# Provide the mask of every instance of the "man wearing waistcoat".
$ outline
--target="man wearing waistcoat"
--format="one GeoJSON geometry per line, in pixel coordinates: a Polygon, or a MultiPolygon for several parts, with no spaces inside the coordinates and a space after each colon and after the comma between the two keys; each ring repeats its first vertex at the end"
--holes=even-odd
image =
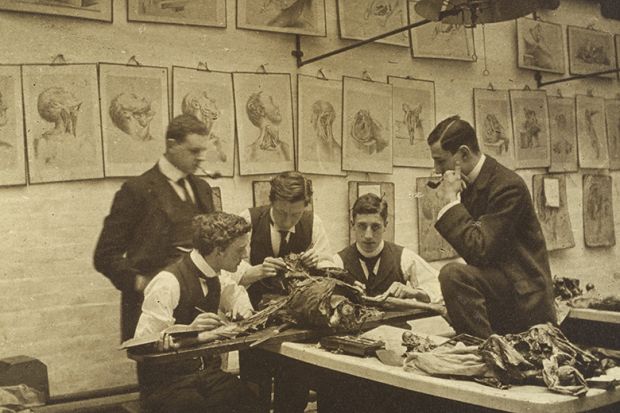
{"type": "Polygon", "coordinates": [[[109,214],[106,218],[94,254],[94,264],[96,269],[107,277],[121,293],[121,334],[123,342],[133,336],[140,312],[144,289],[152,277],[190,248],[192,244],[191,220],[198,214],[215,211],[209,184],[193,175],[205,156],[208,140],[209,131],[203,123],[189,115],[181,115],[171,120],[166,133],[166,151],[155,166],[141,175],[127,180],[116,194],[109,214]]]}
{"type": "Polygon", "coordinates": [[[364,287],[368,296],[374,296],[387,292],[388,295],[399,298],[413,298],[425,302],[435,301],[440,298],[437,277],[438,272],[414,252],[406,248],[383,239],[388,224],[387,217],[388,203],[374,194],[369,193],[359,197],[353,205],[351,224],[355,232],[356,242],[344,249],[334,256],[332,260],[335,266],[348,270],[360,285],[364,287]]]}
{"type": "Polygon", "coordinates": [[[427,139],[437,172],[444,174],[438,190],[446,205],[439,211],[435,227],[468,264],[450,263],[441,268],[439,281],[451,323],[457,333],[466,333],[483,338],[495,333],[503,334],[520,332],[537,323],[556,322],[553,297],[553,288],[545,240],[535,213],[528,188],[521,177],[480,151],[474,128],[455,115],[439,123],[427,139]]]}
{"type": "Polygon", "coordinates": [[[250,248],[250,267],[245,268],[239,283],[247,288],[252,303],[256,309],[264,294],[268,293],[277,294],[283,292],[271,278],[280,270],[286,270],[282,257],[290,253],[301,253],[303,262],[307,265],[315,267],[323,262],[330,262],[330,245],[321,219],[314,213],[306,209],[312,198],[312,184],[299,172],[285,172],[271,179],[270,205],[256,207],[243,211],[240,215],[252,224],[250,248]]]}
{"type": "MultiPolygon", "coordinates": [[[[210,331],[224,324],[218,313],[230,313],[235,317],[247,318],[253,313],[246,290],[229,277],[220,277],[220,271],[234,272],[247,253],[250,225],[241,217],[221,212],[205,215],[199,215],[194,218],[194,232],[193,241],[194,249],[156,275],[146,288],[142,311],[135,334],[136,339],[154,333],[162,333],[165,329],[174,325],[188,325],[210,331]]],[[[219,367],[221,360],[218,356],[204,356],[192,359],[140,366],[140,385],[142,405],[150,412],[177,412],[182,413],[205,412],[258,412],[257,400],[236,376],[223,372],[219,367]]],[[[163,336],[159,344],[159,349],[168,350],[179,346],[168,336],[163,336]]]]}

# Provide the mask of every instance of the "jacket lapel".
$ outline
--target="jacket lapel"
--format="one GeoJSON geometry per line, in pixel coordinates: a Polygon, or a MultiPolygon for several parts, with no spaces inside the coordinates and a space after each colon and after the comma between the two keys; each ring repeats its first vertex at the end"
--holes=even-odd
{"type": "Polygon", "coordinates": [[[199,206],[206,212],[213,212],[213,203],[210,186],[205,183],[204,181],[192,174],[188,175],[188,180],[190,183],[199,206]]]}

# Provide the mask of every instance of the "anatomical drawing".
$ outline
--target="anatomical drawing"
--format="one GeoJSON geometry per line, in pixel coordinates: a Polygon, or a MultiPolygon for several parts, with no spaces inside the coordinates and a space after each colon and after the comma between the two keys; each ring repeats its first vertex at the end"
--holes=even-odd
{"type": "Polygon", "coordinates": [[[325,19],[324,0],[237,0],[237,17],[238,27],[244,28],[311,35],[325,35],[325,19]]]}
{"type": "Polygon", "coordinates": [[[515,149],[508,91],[504,90],[486,89],[474,89],[474,105],[475,127],[478,132],[480,146],[483,151],[489,154],[508,167],[513,168],[515,163],[514,154],[515,149]]]}
{"type": "Polygon", "coordinates": [[[400,123],[406,128],[406,136],[402,133],[397,133],[403,129],[394,131],[397,139],[408,139],[410,145],[414,145],[415,140],[425,140],[424,130],[421,117],[422,108],[422,104],[419,104],[412,108],[406,103],[402,103],[403,119],[400,123]]]}
{"type": "Polygon", "coordinates": [[[498,156],[508,152],[510,143],[510,140],[506,133],[506,129],[500,122],[497,115],[493,113],[488,113],[484,119],[484,123],[482,132],[483,134],[482,138],[486,146],[494,148],[498,156]]]}
{"type": "Polygon", "coordinates": [[[109,115],[115,127],[127,134],[130,138],[136,141],[143,142],[150,141],[154,139],[150,132],[150,124],[155,114],[151,106],[151,102],[148,98],[131,93],[120,93],[111,100],[109,108],[109,115]]]}
{"type": "Polygon", "coordinates": [[[607,133],[607,137],[610,165],[610,169],[615,170],[620,169],[620,100],[615,99],[605,101],[607,133]]]}
{"type": "Polygon", "coordinates": [[[213,150],[207,150],[207,162],[210,156],[221,162],[227,162],[227,156],[223,147],[225,138],[221,137],[214,133],[214,125],[221,114],[215,100],[209,96],[208,91],[202,91],[195,91],[187,93],[184,97],[181,104],[181,109],[184,114],[192,115],[202,121],[206,125],[210,132],[208,139],[213,150]]]}
{"type": "MultiPolygon", "coordinates": [[[[407,24],[407,9],[405,0],[338,0],[338,12],[341,36],[342,38],[363,40],[392,30],[403,26],[407,24]]],[[[380,40],[377,42],[404,46],[408,46],[408,37],[406,32],[402,32],[380,40]]]]}
{"type": "Polygon", "coordinates": [[[258,128],[258,135],[254,141],[247,147],[249,161],[257,161],[265,157],[266,153],[272,152],[276,157],[286,161],[291,160],[290,147],[286,142],[280,140],[280,133],[279,126],[282,121],[282,117],[279,106],[274,101],[273,96],[267,95],[261,91],[251,94],[246,103],[246,109],[247,117],[254,126],[258,128]]]}
{"type": "Polygon", "coordinates": [[[518,66],[524,68],[559,73],[564,73],[564,47],[563,30],[561,25],[527,18],[522,18],[517,20],[518,45],[518,66]]]}
{"type": "Polygon", "coordinates": [[[8,110],[8,107],[3,98],[2,91],[0,91],[0,169],[5,169],[9,167],[9,163],[11,160],[12,156],[6,156],[5,154],[10,155],[13,151],[14,146],[9,140],[7,135],[6,139],[4,135],[3,127],[7,125],[9,119],[7,114],[8,110]]]}
{"type": "Polygon", "coordinates": [[[439,191],[431,188],[427,186],[428,178],[418,177],[416,182],[418,217],[418,239],[419,255],[423,258],[430,261],[452,258],[458,255],[447,241],[438,233],[434,226],[438,212],[440,211],[444,204],[439,195],[439,191]]]}
{"type": "Polygon", "coordinates": [[[374,119],[373,118],[369,110],[361,109],[354,115],[354,119],[350,122],[351,126],[349,133],[354,143],[355,147],[369,155],[382,152],[387,147],[389,143],[382,134],[383,128],[380,122],[374,119]]]}
{"type": "Polygon", "coordinates": [[[226,4],[225,0],[129,0],[127,5],[128,9],[128,21],[146,21],[161,22],[222,27],[226,27],[226,4]]]}
{"type": "Polygon", "coordinates": [[[332,162],[340,158],[341,154],[341,146],[339,142],[335,140],[333,130],[333,125],[336,118],[336,113],[334,107],[330,102],[323,100],[316,100],[312,106],[312,114],[311,123],[316,136],[315,140],[316,144],[317,158],[326,160],[332,162]]]}
{"type": "Polygon", "coordinates": [[[530,149],[537,148],[541,146],[539,135],[541,131],[541,125],[540,125],[535,111],[524,107],[524,114],[525,120],[522,122],[519,135],[520,137],[519,141],[521,149],[530,149]]]}
{"type": "Polygon", "coordinates": [[[541,224],[548,251],[566,248],[574,247],[575,245],[570,218],[568,211],[566,189],[566,180],[564,175],[533,175],[533,197],[535,210],[541,224]],[[544,183],[545,179],[556,180],[559,193],[559,206],[549,206],[547,202],[544,183]]]}
{"type": "Polygon", "coordinates": [[[583,210],[584,232],[585,244],[590,247],[605,246],[610,246],[615,245],[615,237],[612,198],[612,180],[611,176],[599,175],[584,175],[583,180],[583,210]]]}
{"type": "Polygon", "coordinates": [[[551,172],[560,172],[577,171],[578,167],[577,160],[577,137],[575,111],[575,100],[572,98],[567,98],[552,96],[548,96],[548,103],[550,123],[549,128],[550,132],[551,152],[551,164],[549,170],[551,172]]]}
{"type": "Polygon", "coordinates": [[[112,0],[3,0],[0,3],[0,9],[13,10],[21,12],[49,14],[112,22],[112,0]]]}
{"type": "Polygon", "coordinates": [[[615,49],[613,35],[609,33],[580,27],[568,26],[567,31],[568,35],[569,55],[570,72],[573,74],[586,74],[615,68],[616,60],[615,49]]]}
{"type": "Polygon", "coordinates": [[[517,168],[549,167],[550,161],[549,118],[546,92],[542,91],[516,90],[510,90],[510,94],[513,125],[515,140],[515,155],[517,168]]]}
{"type": "Polygon", "coordinates": [[[4,66],[0,65],[0,185],[18,185],[26,183],[24,151],[24,138],[22,93],[20,67],[18,66],[4,66]]]}
{"type": "Polygon", "coordinates": [[[609,167],[609,157],[605,124],[605,100],[602,98],[580,95],[576,95],[576,101],[577,123],[577,130],[579,153],[579,163],[581,167],[588,168],[605,168],[609,167]]]}

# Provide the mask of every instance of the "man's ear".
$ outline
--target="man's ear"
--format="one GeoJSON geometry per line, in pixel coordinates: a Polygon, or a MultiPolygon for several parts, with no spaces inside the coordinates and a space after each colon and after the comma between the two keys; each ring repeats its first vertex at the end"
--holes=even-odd
{"type": "Polygon", "coordinates": [[[471,149],[466,145],[461,145],[458,150],[461,153],[462,159],[465,163],[466,162],[471,158],[471,149]]]}

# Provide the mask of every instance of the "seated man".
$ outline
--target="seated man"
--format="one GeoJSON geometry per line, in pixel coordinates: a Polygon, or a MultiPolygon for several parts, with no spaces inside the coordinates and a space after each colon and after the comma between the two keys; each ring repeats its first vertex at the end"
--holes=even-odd
{"type": "Polygon", "coordinates": [[[264,293],[284,293],[270,278],[277,274],[277,270],[285,270],[285,264],[281,257],[291,253],[302,253],[302,261],[309,266],[316,266],[323,262],[330,262],[330,245],[322,222],[319,217],[306,209],[312,197],[311,183],[301,174],[296,172],[284,172],[271,180],[270,205],[262,206],[243,211],[240,215],[251,223],[250,262],[251,268],[247,265],[238,283],[247,287],[252,304],[256,309],[264,293]]]}
{"type": "Polygon", "coordinates": [[[333,261],[335,266],[347,269],[364,288],[368,296],[374,296],[384,293],[399,298],[413,298],[425,302],[436,301],[441,298],[439,293],[438,272],[414,252],[408,249],[390,242],[383,240],[387,225],[388,203],[374,194],[369,193],[359,197],[353,205],[351,224],[355,232],[356,242],[344,249],[334,256],[333,261]]]}
{"type": "MultiPolygon", "coordinates": [[[[217,212],[207,215],[197,215],[194,220],[193,250],[155,276],[146,288],[142,311],[136,330],[135,338],[162,331],[175,324],[195,326],[211,331],[224,324],[217,311],[231,312],[233,317],[247,317],[253,313],[246,291],[228,278],[220,278],[220,270],[235,271],[247,252],[249,225],[243,218],[222,212],[217,212]]],[[[253,412],[258,410],[257,402],[252,394],[235,375],[224,373],[220,368],[220,357],[202,357],[153,365],[139,365],[141,398],[144,407],[153,412],[253,412]]],[[[179,346],[168,336],[164,336],[159,344],[159,349],[168,350],[179,346]]]]}

